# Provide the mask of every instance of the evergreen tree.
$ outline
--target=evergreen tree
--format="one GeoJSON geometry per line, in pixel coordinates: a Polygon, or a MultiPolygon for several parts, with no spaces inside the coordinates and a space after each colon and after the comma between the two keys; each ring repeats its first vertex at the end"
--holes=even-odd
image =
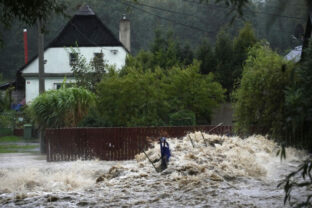
{"type": "Polygon", "coordinates": [[[227,91],[228,94],[232,91],[234,82],[233,75],[234,68],[233,67],[234,59],[233,42],[231,38],[227,32],[223,29],[218,33],[215,49],[215,55],[217,64],[216,67],[216,75],[217,79],[227,91]]]}
{"type": "Polygon", "coordinates": [[[257,40],[255,36],[254,32],[250,23],[246,23],[244,27],[240,30],[239,34],[234,40],[233,46],[234,54],[234,59],[233,66],[234,64],[233,77],[233,81],[237,80],[241,78],[242,70],[244,61],[247,59],[248,51],[255,43],[256,45],[257,40]]]}
{"type": "Polygon", "coordinates": [[[210,72],[215,72],[216,68],[216,58],[214,52],[212,48],[207,40],[204,40],[201,44],[196,53],[196,58],[201,62],[200,69],[200,73],[203,74],[207,74],[210,72]]]}

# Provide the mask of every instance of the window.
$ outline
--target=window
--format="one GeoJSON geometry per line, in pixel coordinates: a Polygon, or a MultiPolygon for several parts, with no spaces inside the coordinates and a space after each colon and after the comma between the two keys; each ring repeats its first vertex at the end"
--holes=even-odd
{"type": "Polygon", "coordinates": [[[104,58],[103,60],[104,55],[101,51],[100,53],[94,53],[93,63],[95,70],[100,71],[104,70],[104,58]]]}
{"type": "Polygon", "coordinates": [[[56,89],[60,89],[62,85],[62,83],[54,83],[54,88],[56,89]]]}
{"type": "Polygon", "coordinates": [[[58,90],[58,89],[62,88],[63,85],[66,89],[67,88],[75,86],[75,83],[54,83],[54,89],[58,90]]]}
{"type": "Polygon", "coordinates": [[[70,60],[70,66],[74,66],[77,65],[78,61],[78,53],[70,53],[70,58],[69,56],[70,60]]]}

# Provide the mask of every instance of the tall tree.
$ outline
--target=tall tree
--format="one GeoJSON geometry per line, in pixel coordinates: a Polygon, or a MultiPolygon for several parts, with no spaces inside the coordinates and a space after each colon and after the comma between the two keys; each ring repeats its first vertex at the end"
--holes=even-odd
{"type": "Polygon", "coordinates": [[[65,8],[66,8],[65,3],[57,0],[46,0],[44,1],[38,0],[16,1],[0,0],[0,24],[6,27],[9,28],[16,19],[23,22],[28,25],[34,25],[39,18],[44,21],[48,19],[51,15],[54,12],[58,14],[64,14],[65,8]]]}
{"type": "Polygon", "coordinates": [[[224,30],[221,30],[218,35],[217,38],[215,49],[215,55],[217,63],[216,68],[216,76],[218,80],[227,91],[228,93],[232,90],[234,81],[232,76],[233,70],[234,57],[233,48],[233,42],[231,38],[228,33],[224,30]]]}
{"type": "Polygon", "coordinates": [[[201,44],[196,53],[196,58],[201,62],[200,69],[200,73],[204,74],[208,74],[210,72],[215,72],[216,64],[216,60],[214,52],[212,48],[207,40],[204,40],[201,44]]]}
{"type": "Polygon", "coordinates": [[[233,71],[232,76],[234,81],[241,78],[242,70],[244,61],[247,59],[248,51],[257,41],[257,39],[250,23],[246,23],[244,27],[240,30],[239,35],[234,39],[233,46],[234,54],[233,71]]]}

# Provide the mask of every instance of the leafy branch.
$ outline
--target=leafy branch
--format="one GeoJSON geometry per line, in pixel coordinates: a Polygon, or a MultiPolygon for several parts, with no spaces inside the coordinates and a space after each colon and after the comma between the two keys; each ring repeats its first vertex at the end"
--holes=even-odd
{"type": "Polygon", "coordinates": [[[285,192],[284,203],[285,205],[288,201],[291,206],[298,207],[312,207],[312,201],[311,203],[312,193],[308,194],[306,200],[303,202],[291,202],[291,198],[292,191],[296,188],[301,188],[305,187],[310,188],[312,187],[312,176],[311,172],[312,168],[312,159],[308,159],[303,162],[303,163],[298,169],[292,172],[286,176],[286,178],[277,186],[279,187],[283,186],[285,192]],[[301,176],[304,181],[302,182],[296,182],[296,181],[295,177],[299,175],[301,175],[301,176]]]}

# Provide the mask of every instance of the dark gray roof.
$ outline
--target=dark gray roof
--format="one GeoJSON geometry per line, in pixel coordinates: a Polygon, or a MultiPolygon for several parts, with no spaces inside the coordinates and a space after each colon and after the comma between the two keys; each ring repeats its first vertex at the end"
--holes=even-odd
{"type": "MultiPolygon", "coordinates": [[[[78,45],[80,47],[85,47],[108,46],[120,46],[124,48],[128,52],[129,52],[118,39],[116,39],[112,32],[105,26],[88,5],[83,5],[77,12],[71,20],[66,24],[64,28],[61,32],[45,49],[45,50],[52,47],[74,47],[78,45]]],[[[36,55],[26,64],[19,69],[17,73],[19,73],[31,63],[39,56],[36,55]]]]}
{"type": "Polygon", "coordinates": [[[49,47],[65,47],[76,46],[78,43],[78,46],[123,46],[117,38],[113,34],[101,21],[95,14],[88,5],[83,5],[71,20],[67,24],[57,38],[52,41],[49,47]]]}

